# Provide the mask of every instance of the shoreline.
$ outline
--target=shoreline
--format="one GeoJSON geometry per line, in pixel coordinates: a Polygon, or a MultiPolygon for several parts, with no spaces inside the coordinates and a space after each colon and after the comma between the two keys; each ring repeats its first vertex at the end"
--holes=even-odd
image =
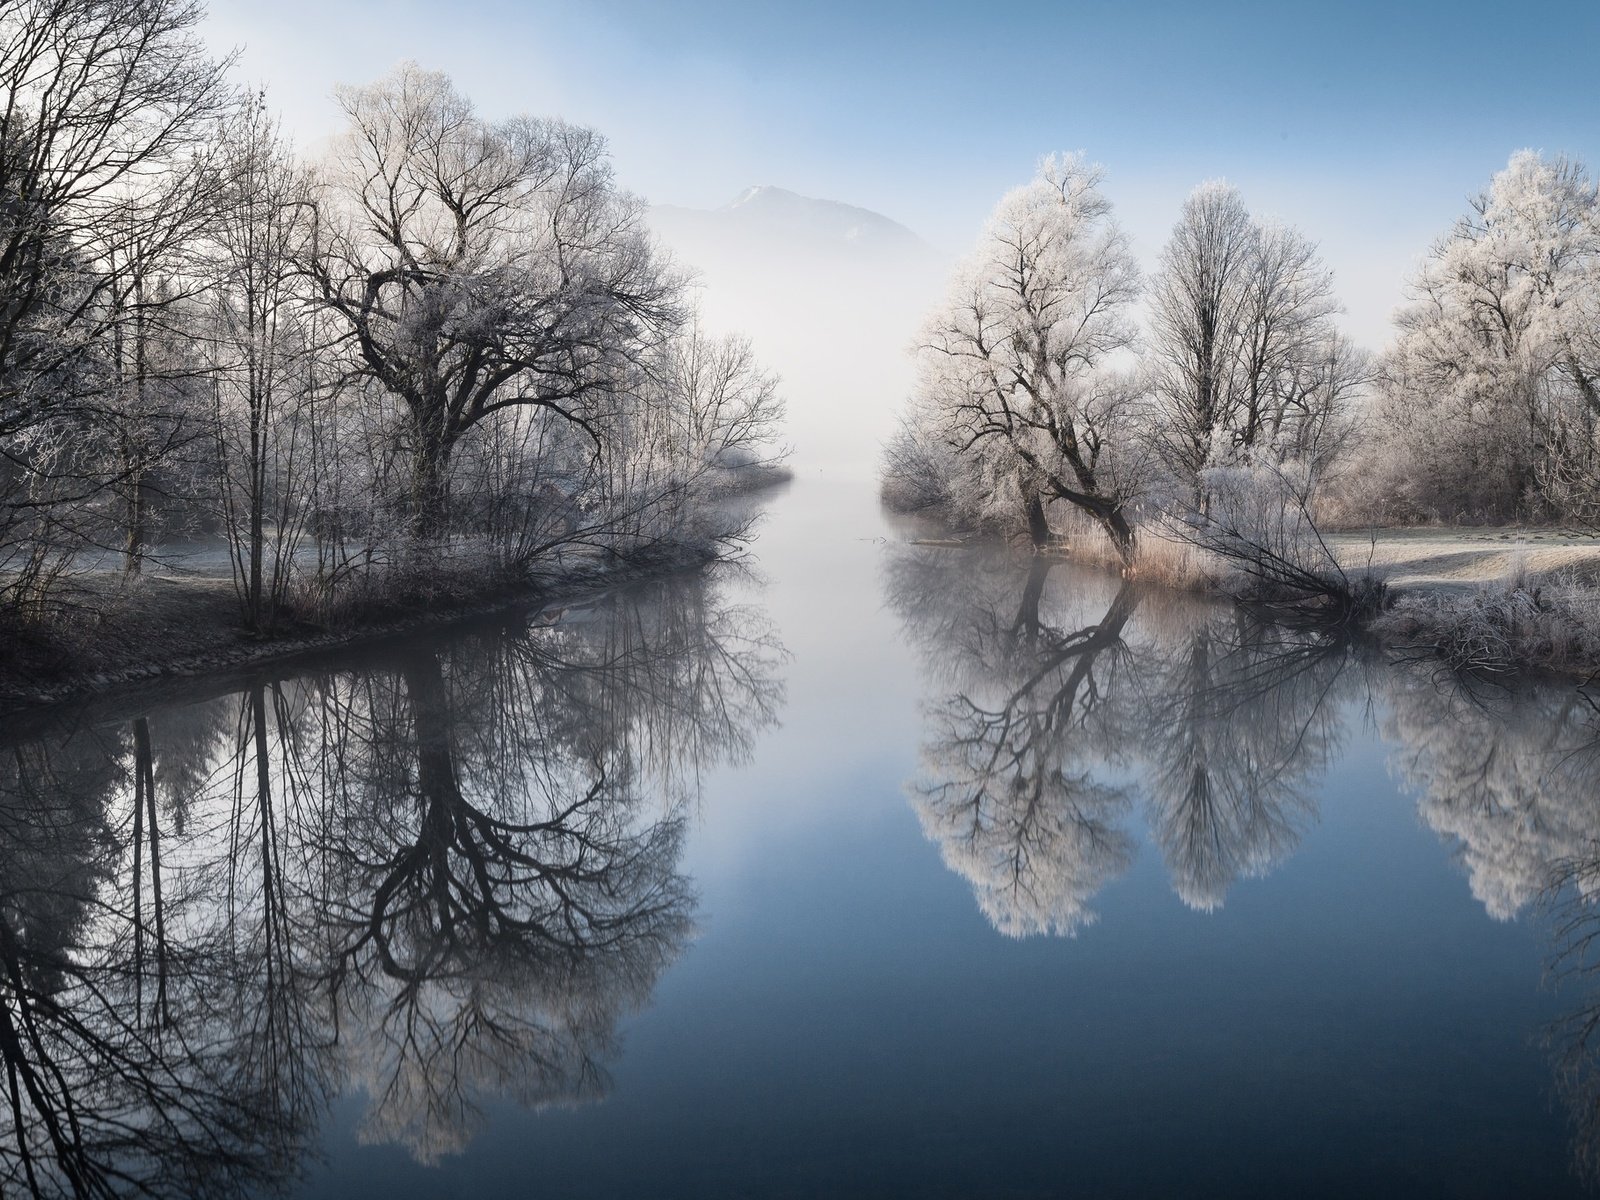
{"type": "MultiPolygon", "coordinates": [[[[36,730],[102,705],[117,705],[132,697],[193,687],[203,691],[279,669],[287,671],[309,660],[357,656],[388,644],[520,613],[527,620],[550,610],[591,603],[616,590],[707,568],[724,559],[724,555],[685,552],[672,558],[619,563],[614,567],[572,572],[488,591],[472,599],[386,618],[257,638],[235,623],[212,620],[205,622],[194,646],[165,659],[144,660],[131,651],[120,660],[81,669],[65,669],[59,678],[39,682],[20,672],[0,668],[0,717],[7,741],[17,733],[36,730]]],[[[206,591],[220,591],[212,581],[181,581],[200,585],[188,589],[200,608],[206,591]]],[[[176,582],[162,577],[152,577],[157,586],[176,582]]]]}
{"type": "MultiPolygon", "coordinates": [[[[1431,657],[1443,668],[1495,683],[1542,678],[1580,687],[1600,676],[1600,539],[1590,532],[1544,527],[1400,527],[1386,530],[1342,531],[1322,535],[1347,587],[1367,576],[1381,586],[1381,606],[1363,614],[1348,631],[1371,639],[1384,652],[1412,661],[1431,657]]],[[[1332,625],[1313,602],[1255,600],[1230,585],[1230,564],[1192,545],[1142,529],[1138,556],[1131,571],[1097,531],[1074,530],[1063,543],[1032,552],[1060,562],[1110,572],[1155,588],[1184,592],[1250,608],[1282,623],[1332,625]]],[[[959,531],[924,514],[893,513],[908,543],[932,548],[973,549],[1007,542],[1002,535],[959,531]]]]}
{"type": "MultiPolygon", "coordinates": [[[[193,647],[166,657],[145,658],[133,650],[129,640],[150,632],[140,624],[160,624],[162,615],[135,604],[110,623],[127,627],[94,631],[95,645],[73,645],[69,635],[11,634],[18,642],[12,663],[0,656],[0,717],[8,734],[18,722],[45,713],[187,681],[246,677],[302,659],[336,655],[522,610],[531,612],[592,601],[614,590],[709,567],[738,557],[718,550],[725,540],[720,536],[678,544],[663,554],[659,546],[607,564],[590,563],[531,573],[525,581],[503,584],[433,607],[398,596],[368,617],[320,627],[303,621],[298,629],[264,637],[253,636],[238,623],[237,599],[231,578],[158,574],[132,577],[131,586],[147,593],[166,591],[169,606],[187,610],[176,614],[178,628],[192,635],[196,616],[203,631],[193,647]],[[62,663],[52,676],[51,669],[28,670],[24,638],[62,663]],[[97,654],[111,659],[108,663],[90,662],[97,654]]],[[[763,504],[795,482],[788,465],[776,465],[719,492],[712,500],[719,505],[763,504]]],[[[115,570],[93,573],[102,581],[126,590],[131,582],[115,570]]],[[[108,612],[87,610],[91,619],[104,623],[108,612]]]]}

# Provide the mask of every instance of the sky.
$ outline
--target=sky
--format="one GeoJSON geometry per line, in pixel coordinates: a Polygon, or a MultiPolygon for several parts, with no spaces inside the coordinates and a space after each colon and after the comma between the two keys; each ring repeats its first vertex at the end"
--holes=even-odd
{"type": "Polygon", "coordinates": [[[1600,97],[1591,57],[1600,40],[1600,2],[1242,3],[990,3],[732,0],[457,0],[452,5],[368,0],[212,0],[205,34],[217,50],[239,49],[239,80],[264,86],[297,142],[309,149],[339,126],[333,86],[374,80],[406,58],[448,73],[487,116],[526,111],[591,124],[609,137],[620,181],[653,202],[714,208],[756,183],[872,208],[904,223],[950,255],[971,245],[992,205],[1049,151],[1081,151],[1107,168],[1106,192],[1151,269],[1188,190],[1204,179],[1224,177],[1240,187],[1252,211],[1293,223],[1321,244],[1345,303],[1347,332],[1379,348],[1417,259],[1515,150],[1526,146],[1600,163],[1600,97]]]}

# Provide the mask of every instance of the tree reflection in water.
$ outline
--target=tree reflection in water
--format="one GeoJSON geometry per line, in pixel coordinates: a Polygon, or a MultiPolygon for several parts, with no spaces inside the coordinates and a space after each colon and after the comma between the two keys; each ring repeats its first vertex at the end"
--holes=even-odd
{"type": "Polygon", "coordinates": [[[1079,573],[1063,588],[1061,566],[906,546],[890,554],[887,594],[922,656],[930,690],[921,771],[910,787],[914,806],[948,865],[970,881],[984,914],[1005,934],[1073,933],[1092,921],[1096,893],[1131,866],[1136,844],[1130,824],[1142,793],[1150,832],[1180,898],[1194,909],[1216,910],[1238,878],[1266,873],[1288,856],[1317,815],[1315,787],[1337,757],[1349,700],[1381,708],[1391,768],[1414,796],[1423,822],[1451,845],[1487,915],[1501,921],[1536,912],[1554,926],[1548,975],[1577,1003],[1551,1030],[1559,1086],[1572,1112],[1577,1159],[1600,1182],[1600,704],[1586,691],[1558,681],[1490,691],[1412,666],[1369,662],[1339,642],[1254,621],[1245,613],[1079,573]]]}
{"type": "Polygon", "coordinates": [[[1475,895],[1495,919],[1509,920],[1527,912],[1551,928],[1551,948],[1545,975],[1567,1011],[1548,1030],[1558,1089],[1569,1110],[1577,1165],[1591,1184],[1600,1184],[1600,709],[1584,691],[1557,684],[1523,687],[1513,694],[1481,695],[1464,688],[1436,689],[1413,679],[1397,687],[1390,699],[1394,734],[1403,739],[1397,760],[1428,824],[1453,840],[1475,895]]]}
{"type": "Polygon", "coordinates": [[[1015,566],[998,552],[981,558],[910,546],[891,557],[887,571],[888,597],[922,652],[935,697],[929,704],[921,772],[910,788],[918,814],[950,866],[971,881],[983,913],[1005,934],[1072,933],[1094,920],[1093,898],[1132,863],[1136,841],[1128,825],[1141,793],[1146,797],[1149,825],[1179,896],[1193,908],[1215,909],[1238,878],[1263,874],[1289,854],[1316,813],[1310,787],[1334,759],[1340,728],[1338,709],[1352,660],[1339,643],[1250,620],[1234,610],[1182,601],[1092,574],[1076,576],[1070,590],[1050,584],[1066,570],[1041,557],[1015,566]]]}
{"type": "Polygon", "coordinates": [[[1151,828],[1181,899],[1193,908],[1210,911],[1222,906],[1228,888],[1239,878],[1263,876],[1290,855],[1317,814],[1313,788],[1336,759],[1341,729],[1340,702],[1357,676],[1344,644],[1252,620],[1238,612],[1157,623],[1148,646],[1140,656],[1142,697],[1135,745],[1142,746],[1151,828]]]}
{"type": "Polygon", "coordinates": [[[1452,842],[1477,898],[1493,918],[1506,921],[1527,914],[1550,926],[1552,935],[1547,977],[1568,1010],[1548,1031],[1559,1089],[1571,1114],[1577,1162],[1591,1182],[1600,1183],[1600,903],[1600,711],[1586,691],[1558,683],[1527,685],[1508,693],[1442,686],[1413,675],[1397,674],[1390,679],[1388,731],[1397,743],[1394,764],[1416,795],[1424,820],[1452,842]]]}
{"type": "Polygon", "coordinates": [[[536,628],[508,628],[408,648],[384,665],[261,683],[229,696],[6,747],[0,766],[0,1054],[5,1071],[0,1185],[36,1195],[222,1195],[292,1181],[332,1096],[358,1086],[369,1096],[363,1137],[406,1144],[423,1161],[464,1147],[494,1097],[529,1105],[578,1103],[602,1094],[619,1019],[642,1004],[690,935],[693,895],[678,866],[686,817],[704,770],[744,758],[780,708],[782,651],[762,613],[721,600],[714,578],[654,584],[536,628]]]}

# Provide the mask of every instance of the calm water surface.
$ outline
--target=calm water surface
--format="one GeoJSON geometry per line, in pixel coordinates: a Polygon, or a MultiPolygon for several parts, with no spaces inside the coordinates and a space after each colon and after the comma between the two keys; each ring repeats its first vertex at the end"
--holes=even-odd
{"type": "Polygon", "coordinates": [[[1584,1023],[1600,1013],[1600,978],[1587,978],[1584,939],[1600,927],[1580,896],[1600,883],[1600,720],[1584,696],[1566,687],[1470,693],[1367,652],[1260,626],[1234,610],[992,553],[917,547],[878,518],[868,485],[813,474],[775,498],[748,566],[259,681],[1,731],[0,1036],[12,1125],[0,1145],[5,1193],[291,1194],[305,1196],[1552,1196],[1589,1194],[1576,1167],[1599,1141],[1584,1023]]]}

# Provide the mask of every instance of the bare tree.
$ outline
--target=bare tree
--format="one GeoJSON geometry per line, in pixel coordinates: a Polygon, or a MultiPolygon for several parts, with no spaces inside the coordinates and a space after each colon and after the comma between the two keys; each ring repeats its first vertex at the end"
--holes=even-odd
{"type": "MultiPolygon", "coordinates": [[[[193,32],[202,10],[193,0],[139,0],[121,5],[94,0],[18,0],[0,10],[0,246],[0,450],[7,477],[0,546],[19,546],[4,530],[21,526],[35,543],[50,532],[39,512],[84,503],[109,483],[127,482],[129,562],[136,565],[142,544],[140,477],[151,457],[142,437],[122,438],[110,465],[87,458],[79,441],[84,430],[113,434],[126,379],[142,390],[138,339],[114,353],[111,340],[149,312],[161,259],[170,257],[190,215],[201,174],[192,170],[189,156],[230,101],[221,63],[207,54],[193,32]],[[105,367],[111,362],[109,404],[105,367]]],[[[37,563],[38,544],[21,547],[37,563]]],[[[163,301],[174,294],[168,278],[163,301]]]]}
{"type": "Polygon", "coordinates": [[[248,107],[229,130],[222,166],[224,188],[209,259],[208,351],[215,415],[218,479],[224,527],[230,541],[235,580],[247,624],[254,630],[270,629],[285,596],[311,507],[305,496],[311,475],[307,442],[318,432],[308,410],[326,386],[315,317],[309,306],[302,265],[309,255],[313,226],[309,186],[292,163],[274,125],[259,102],[248,107]]]}
{"type": "Polygon", "coordinates": [[[589,129],[525,117],[488,122],[442,76],[408,64],[380,83],[337,92],[349,126],[324,176],[320,251],[315,261],[323,302],[340,318],[360,372],[402,404],[405,417],[400,437],[411,462],[409,499],[417,538],[435,540],[444,531],[451,455],[465,433],[498,412],[532,406],[573,424],[595,437],[608,397],[624,371],[678,328],[684,316],[680,280],[655,253],[644,227],[641,202],[614,187],[603,139],[589,129]]]}
{"type": "Polygon", "coordinates": [[[1276,464],[1311,453],[1321,467],[1335,442],[1328,429],[1348,411],[1352,391],[1365,379],[1361,359],[1337,337],[1331,320],[1336,311],[1331,274],[1319,259],[1315,245],[1294,229],[1252,219],[1235,187],[1214,180],[1193,191],[1161,256],[1161,268],[1152,285],[1151,359],[1157,440],[1175,477],[1204,506],[1203,470],[1262,457],[1276,464]]]}
{"type": "Polygon", "coordinates": [[[690,471],[708,470],[729,475],[778,466],[787,454],[775,437],[785,409],[777,377],[762,367],[745,337],[713,337],[703,332],[697,319],[683,336],[670,342],[664,371],[668,411],[674,410],[681,425],[682,454],[690,471]]]}

